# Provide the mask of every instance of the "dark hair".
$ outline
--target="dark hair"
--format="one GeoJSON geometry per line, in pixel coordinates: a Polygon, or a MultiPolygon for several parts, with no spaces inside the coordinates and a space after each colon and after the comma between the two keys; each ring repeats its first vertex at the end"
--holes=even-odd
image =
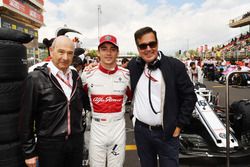
{"type": "Polygon", "coordinates": [[[157,43],[158,43],[157,34],[155,30],[154,30],[150,27],[144,27],[138,30],[134,33],[134,37],[136,45],[138,45],[138,41],[137,40],[139,39],[144,35],[152,32],[154,35],[157,43]]]}
{"type": "Polygon", "coordinates": [[[76,56],[80,56],[78,55],[84,54],[85,50],[86,49],[80,48],[75,48],[74,51],[74,55],[76,56]]]}
{"type": "Polygon", "coordinates": [[[83,64],[87,64],[87,59],[83,58],[85,59],[82,60],[83,64]]]}
{"type": "Polygon", "coordinates": [[[130,59],[125,58],[123,58],[121,62],[123,64],[130,61],[128,60],[130,59]]]}
{"type": "Polygon", "coordinates": [[[191,68],[194,64],[195,66],[195,62],[190,62],[190,66],[191,68]]]}
{"type": "Polygon", "coordinates": [[[83,62],[81,58],[77,56],[74,56],[73,59],[72,64],[75,68],[76,67],[83,64],[83,62]]]}

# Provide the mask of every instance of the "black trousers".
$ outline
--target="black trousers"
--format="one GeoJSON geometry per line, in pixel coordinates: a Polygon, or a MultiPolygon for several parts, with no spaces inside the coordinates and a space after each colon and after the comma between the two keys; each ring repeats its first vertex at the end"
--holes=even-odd
{"type": "Polygon", "coordinates": [[[83,151],[83,134],[76,134],[78,135],[73,135],[68,137],[67,139],[64,137],[43,138],[38,138],[37,147],[38,157],[39,167],[81,167],[82,163],[83,151]]]}
{"type": "Polygon", "coordinates": [[[173,137],[170,139],[166,140],[164,137],[164,133],[162,129],[151,129],[146,126],[142,123],[137,120],[136,119],[134,134],[135,132],[135,139],[137,148],[137,152],[140,159],[140,161],[141,167],[177,167],[179,166],[179,140],[177,136],[177,138],[173,137]],[[158,162],[157,158],[158,156],[159,160],[158,162]]]}

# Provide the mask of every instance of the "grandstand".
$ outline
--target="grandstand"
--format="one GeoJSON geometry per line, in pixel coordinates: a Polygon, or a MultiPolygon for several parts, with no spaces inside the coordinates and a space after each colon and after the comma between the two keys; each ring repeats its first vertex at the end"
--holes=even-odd
{"type": "Polygon", "coordinates": [[[243,59],[245,56],[250,55],[250,32],[245,32],[247,33],[241,33],[240,35],[236,36],[230,40],[226,43],[222,45],[218,48],[217,49],[225,58],[229,58],[232,54],[237,59],[243,59]]]}
{"type": "Polygon", "coordinates": [[[212,53],[214,48],[215,48],[217,54],[220,55],[224,55],[222,56],[226,59],[229,59],[232,55],[236,60],[240,60],[245,58],[245,57],[250,55],[250,10],[242,15],[230,20],[229,23],[229,27],[234,28],[236,28],[245,26],[249,26],[249,30],[247,32],[243,33],[240,34],[230,39],[230,40],[223,44],[219,46],[214,46],[212,49],[212,53]]]}
{"type": "Polygon", "coordinates": [[[230,20],[229,22],[229,26],[232,28],[235,28],[244,26],[249,25],[250,27],[250,11],[247,12],[241,16],[238,17],[230,20]]]}

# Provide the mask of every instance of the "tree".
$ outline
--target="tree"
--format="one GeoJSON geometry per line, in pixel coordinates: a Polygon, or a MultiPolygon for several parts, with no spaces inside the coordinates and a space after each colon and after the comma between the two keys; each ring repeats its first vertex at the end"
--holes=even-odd
{"type": "Polygon", "coordinates": [[[92,58],[97,57],[97,50],[91,50],[86,54],[92,58]]]}
{"type": "Polygon", "coordinates": [[[197,56],[198,54],[199,53],[195,50],[192,49],[188,50],[188,53],[191,55],[197,56]]]}
{"type": "Polygon", "coordinates": [[[138,53],[137,53],[130,51],[126,53],[128,54],[126,55],[134,55],[138,56],[138,53]]]}

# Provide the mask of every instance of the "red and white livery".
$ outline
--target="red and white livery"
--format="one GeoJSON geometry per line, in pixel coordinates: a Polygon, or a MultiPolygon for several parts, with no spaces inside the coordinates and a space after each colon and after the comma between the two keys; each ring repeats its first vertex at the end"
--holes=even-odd
{"type": "Polygon", "coordinates": [[[88,71],[83,72],[82,79],[85,91],[87,91],[91,102],[92,116],[92,120],[90,134],[89,157],[91,166],[105,166],[106,162],[106,158],[108,158],[107,165],[109,167],[122,167],[124,162],[125,156],[125,140],[126,138],[124,112],[125,114],[125,104],[129,96],[130,98],[130,82],[129,71],[121,67],[116,66],[113,70],[107,70],[100,65],[88,71]]]}
{"type": "Polygon", "coordinates": [[[127,100],[130,95],[129,76],[129,71],[121,67],[116,66],[114,70],[110,71],[105,69],[100,65],[88,71],[86,71],[82,74],[82,78],[84,89],[88,93],[91,103],[92,112],[92,116],[95,118],[118,119],[124,117],[125,108],[125,104],[127,100]]]}

